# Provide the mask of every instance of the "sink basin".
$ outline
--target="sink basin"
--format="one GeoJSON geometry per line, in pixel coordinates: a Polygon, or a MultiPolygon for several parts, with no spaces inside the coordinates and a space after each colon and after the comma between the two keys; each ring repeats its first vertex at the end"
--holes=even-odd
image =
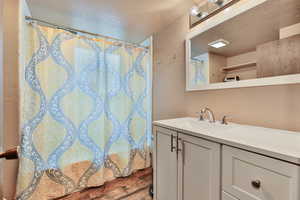
{"type": "Polygon", "coordinates": [[[180,124],[177,124],[177,127],[181,127],[181,129],[196,130],[197,130],[200,132],[209,132],[213,134],[214,133],[222,132],[231,130],[231,129],[239,127],[240,125],[232,123],[225,124],[221,124],[221,122],[219,121],[214,122],[216,123],[211,123],[208,121],[200,121],[199,119],[195,118],[182,118],[180,124]]]}

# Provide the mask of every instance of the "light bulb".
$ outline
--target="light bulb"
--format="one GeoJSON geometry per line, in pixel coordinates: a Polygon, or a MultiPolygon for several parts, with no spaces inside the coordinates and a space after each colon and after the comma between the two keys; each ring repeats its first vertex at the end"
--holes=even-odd
{"type": "Polygon", "coordinates": [[[190,9],[190,13],[192,16],[196,16],[200,13],[199,8],[198,6],[194,6],[190,9]]]}
{"type": "Polygon", "coordinates": [[[222,5],[224,1],[222,0],[207,0],[210,2],[215,4],[219,6],[223,6],[222,5]]]}

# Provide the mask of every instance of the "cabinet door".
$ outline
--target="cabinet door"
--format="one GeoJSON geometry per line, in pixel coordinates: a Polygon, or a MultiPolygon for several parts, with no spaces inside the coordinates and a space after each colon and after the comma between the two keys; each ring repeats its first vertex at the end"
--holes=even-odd
{"type": "Polygon", "coordinates": [[[223,191],[222,194],[222,200],[238,200],[238,199],[223,191]]]}
{"type": "Polygon", "coordinates": [[[180,139],[178,145],[179,152],[178,156],[179,162],[178,168],[179,172],[179,200],[220,200],[221,193],[220,188],[220,169],[221,171],[220,162],[220,144],[201,139],[195,137],[179,134],[180,139]]]}
{"type": "Polygon", "coordinates": [[[173,131],[166,129],[158,127],[154,127],[154,157],[153,161],[154,161],[153,165],[154,169],[154,196],[155,200],[177,200],[177,162],[176,143],[177,133],[173,131]],[[172,146],[173,143],[173,148],[172,146]]]}

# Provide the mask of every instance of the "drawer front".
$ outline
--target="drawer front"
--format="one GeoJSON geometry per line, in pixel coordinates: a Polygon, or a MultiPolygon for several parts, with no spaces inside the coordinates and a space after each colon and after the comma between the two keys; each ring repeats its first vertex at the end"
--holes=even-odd
{"type": "Polygon", "coordinates": [[[222,194],[222,200],[238,200],[238,199],[227,193],[223,191],[222,194]]]}
{"type": "Polygon", "coordinates": [[[223,190],[242,200],[300,200],[299,192],[300,188],[299,182],[300,174],[300,167],[295,165],[274,159],[227,146],[224,146],[222,151],[223,157],[223,165],[222,169],[223,173],[222,178],[223,190]]]}

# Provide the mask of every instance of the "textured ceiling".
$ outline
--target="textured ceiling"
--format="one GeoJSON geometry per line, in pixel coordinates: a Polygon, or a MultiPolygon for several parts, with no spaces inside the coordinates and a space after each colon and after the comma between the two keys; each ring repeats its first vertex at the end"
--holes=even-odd
{"type": "Polygon", "coordinates": [[[31,13],[33,17],[48,21],[56,24],[68,26],[87,31],[101,34],[136,43],[143,41],[144,39],[171,23],[179,17],[187,13],[192,5],[196,2],[200,2],[204,0],[27,0],[31,13]]]}

